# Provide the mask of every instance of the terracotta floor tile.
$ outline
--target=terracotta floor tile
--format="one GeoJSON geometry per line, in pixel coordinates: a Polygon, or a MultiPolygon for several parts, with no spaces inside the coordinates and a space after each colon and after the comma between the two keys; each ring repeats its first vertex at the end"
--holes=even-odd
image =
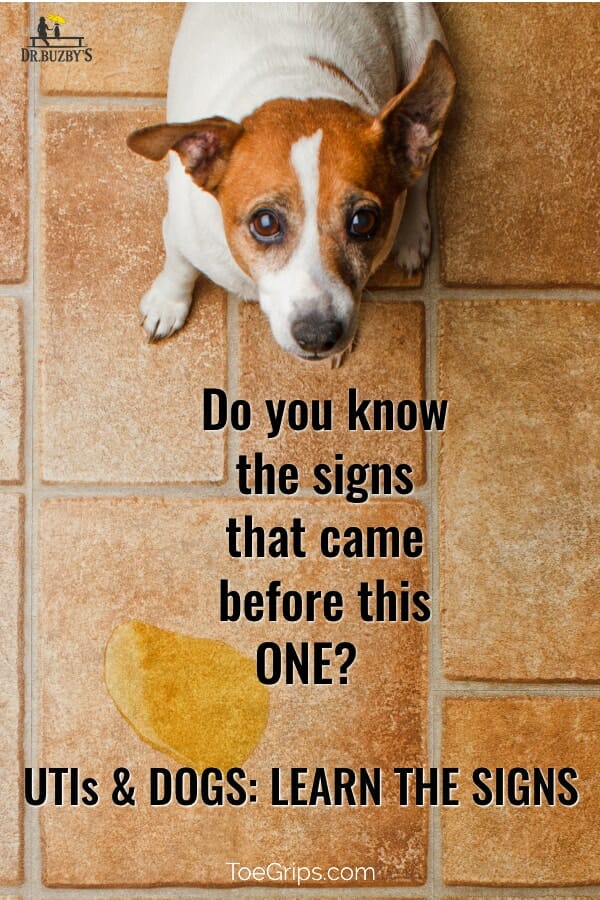
{"type": "Polygon", "coordinates": [[[23,877],[22,814],[22,709],[23,647],[22,624],[23,581],[23,497],[3,493],[0,497],[0,708],[2,712],[2,725],[0,729],[0,783],[2,787],[0,794],[0,882],[5,885],[21,883],[23,877]]]}
{"type": "MultiPolygon", "coordinates": [[[[338,864],[341,859],[377,868],[379,883],[415,884],[426,878],[427,812],[398,807],[394,783],[381,808],[336,809],[334,831],[327,809],[271,807],[267,784],[272,766],[380,765],[388,773],[394,765],[421,765],[426,751],[427,624],[361,624],[352,596],[361,582],[382,578],[398,589],[402,577],[419,590],[426,583],[425,560],[335,560],[327,563],[317,557],[316,542],[323,526],[334,521],[339,528],[357,522],[356,511],[336,502],[215,500],[193,501],[147,499],[48,500],[41,510],[41,683],[42,687],[41,764],[77,763],[108,789],[114,767],[125,764],[135,776],[139,801],[136,809],[120,810],[107,801],[94,809],[46,807],[42,812],[44,882],[48,885],[231,885],[227,861],[233,859],[253,867],[269,860],[311,860],[314,865],[338,864]],[[259,803],[241,808],[149,807],[145,783],[151,766],[179,767],[176,761],[143,743],[114,707],[103,683],[104,649],[115,626],[133,618],[179,633],[224,640],[253,658],[261,641],[355,640],[358,652],[348,685],[269,687],[271,708],[266,731],[245,767],[259,782],[259,803]],[[281,559],[234,560],[228,556],[224,530],[228,517],[245,515],[264,527],[291,524],[292,516],[300,516],[307,530],[305,558],[285,560],[284,589],[336,589],[343,591],[347,610],[342,623],[221,623],[219,619],[219,582],[224,577],[235,590],[263,589],[281,574],[281,559]],[[127,872],[119,864],[123,846],[127,846],[127,872]]],[[[363,527],[370,524],[424,527],[422,508],[409,501],[366,505],[359,519],[363,527]]]]}
{"type": "Polygon", "coordinates": [[[175,339],[155,344],[146,344],[139,324],[138,303],[161,266],[162,250],[160,232],[165,200],[160,170],[127,150],[124,139],[131,129],[160,117],[155,110],[114,110],[46,113],[43,228],[44,240],[41,323],[42,471],[46,482],[150,483],[212,481],[222,479],[224,468],[224,435],[201,431],[201,401],[203,386],[224,386],[226,367],[225,293],[219,289],[204,287],[202,302],[195,304],[188,326],[175,339]]]}
{"type": "Polygon", "coordinates": [[[27,46],[29,23],[28,3],[8,3],[2,5],[2,48],[0,52],[0,81],[2,88],[0,99],[0,132],[2,136],[0,147],[0,248],[0,282],[18,283],[26,278],[28,213],[28,152],[27,123],[28,95],[28,65],[21,61],[21,48],[27,46]]]}
{"type": "MultiPolygon", "coordinates": [[[[444,883],[501,886],[559,886],[599,884],[600,876],[600,849],[597,838],[600,828],[600,698],[578,697],[561,698],[545,696],[533,698],[455,698],[444,701],[443,765],[461,768],[459,782],[462,786],[455,795],[462,805],[444,808],[442,815],[444,883]],[[543,804],[537,807],[512,805],[477,807],[470,796],[479,790],[472,782],[472,772],[481,766],[489,769],[522,767],[531,771],[538,766],[546,776],[548,767],[576,769],[579,802],[573,806],[543,804]]],[[[564,791],[559,784],[556,796],[564,791]]]]}
{"type": "Polygon", "coordinates": [[[343,451],[345,464],[375,462],[397,465],[405,463],[412,465],[414,484],[421,484],[425,479],[424,434],[419,428],[411,431],[347,431],[349,387],[358,388],[359,400],[385,398],[397,402],[405,399],[418,400],[424,398],[425,330],[424,306],[418,303],[368,301],[362,305],[360,332],[354,349],[339,369],[332,370],[328,361],[313,363],[302,361],[279,349],[272,338],[268,323],[257,304],[245,304],[240,307],[240,397],[250,399],[253,411],[252,427],[240,435],[240,452],[250,455],[262,451],[265,460],[280,465],[286,462],[295,464],[301,472],[303,484],[313,484],[312,469],[319,462],[335,464],[334,453],[343,451]],[[268,439],[265,435],[270,431],[264,399],[306,401],[332,399],[334,422],[332,431],[294,431],[287,426],[278,438],[268,439]]]}
{"type": "Polygon", "coordinates": [[[23,428],[24,406],[24,370],[22,309],[18,301],[10,299],[0,299],[0,483],[15,483],[23,480],[23,428]]]}
{"type": "Polygon", "coordinates": [[[92,49],[92,60],[60,65],[41,65],[41,90],[45,94],[162,96],[166,94],[169,58],[183,9],[184,3],[120,3],[112,5],[109,13],[104,3],[69,3],[62,12],[68,23],[62,27],[62,34],[83,35],[85,46],[92,49]]]}
{"type": "Polygon", "coordinates": [[[563,302],[447,302],[441,304],[440,396],[449,399],[448,427],[441,440],[441,591],[445,669],[448,677],[465,679],[586,681],[600,678],[600,622],[597,615],[598,553],[597,469],[594,465],[598,447],[600,305],[589,303],[563,302]]]}
{"type": "Polygon", "coordinates": [[[370,279],[368,283],[368,289],[372,290],[394,288],[413,288],[420,287],[423,282],[423,270],[416,272],[409,276],[398,266],[392,261],[388,259],[375,273],[370,279]]]}
{"type": "Polygon", "coordinates": [[[441,226],[442,278],[448,284],[485,285],[585,285],[600,283],[600,247],[596,213],[600,202],[596,144],[598,125],[594,80],[597,45],[597,9],[594,4],[482,4],[460,3],[437,5],[457,69],[459,89],[456,104],[440,150],[437,199],[441,226]]]}

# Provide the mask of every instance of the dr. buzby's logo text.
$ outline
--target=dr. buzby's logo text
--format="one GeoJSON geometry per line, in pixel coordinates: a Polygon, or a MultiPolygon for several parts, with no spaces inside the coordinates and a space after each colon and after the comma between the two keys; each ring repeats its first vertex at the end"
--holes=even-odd
{"type": "MultiPolygon", "coordinates": [[[[29,35],[29,46],[21,48],[21,58],[23,62],[92,62],[92,49],[86,45],[83,35],[77,34],[65,33],[66,20],[62,16],[55,14],[40,16],[37,25],[37,34],[29,35]]],[[[68,32],[76,30],[68,28],[68,32]]]]}

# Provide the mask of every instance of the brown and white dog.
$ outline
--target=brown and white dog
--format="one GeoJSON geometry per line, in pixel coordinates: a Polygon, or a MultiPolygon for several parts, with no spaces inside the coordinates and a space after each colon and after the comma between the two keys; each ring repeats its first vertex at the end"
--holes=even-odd
{"type": "Polygon", "coordinates": [[[168,212],[164,222],[166,265],[140,303],[145,329],[151,338],[168,337],[185,323],[198,271],[240,297],[258,299],[280,346],[306,359],[337,358],[354,340],[362,291],[371,273],[394,251],[398,263],[409,271],[420,267],[430,250],[430,227],[427,205],[427,173],[455,92],[455,75],[444,45],[443,33],[431,5],[416,3],[192,3],[187,6],[172,53],[166,123],[141,129],[128,138],[130,148],[148,158],[159,161],[170,151],[168,212]]]}

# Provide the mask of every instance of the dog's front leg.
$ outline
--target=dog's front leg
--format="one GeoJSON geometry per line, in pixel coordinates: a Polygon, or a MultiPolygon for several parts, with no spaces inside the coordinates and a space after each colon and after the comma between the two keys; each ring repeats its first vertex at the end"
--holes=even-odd
{"type": "Polygon", "coordinates": [[[429,168],[420,179],[408,189],[403,215],[396,239],[394,250],[395,259],[399,266],[406,270],[409,274],[421,268],[429,256],[431,248],[431,227],[428,209],[428,190],[429,168]]]}
{"type": "Polygon", "coordinates": [[[186,321],[192,301],[194,285],[198,276],[198,271],[179,251],[169,237],[168,215],[163,221],[163,232],[166,255],[164,267],[142,299],[140,305],[143,326],[150,341],[168,337],[181,328],[186,321]]]}

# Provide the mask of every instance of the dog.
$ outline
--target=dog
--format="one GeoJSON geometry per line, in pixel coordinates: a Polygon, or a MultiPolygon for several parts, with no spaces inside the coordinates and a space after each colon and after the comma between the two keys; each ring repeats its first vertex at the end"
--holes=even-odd
{"type": "Polygon", "coordinates": [[[166,258],[164,267],[140,303],[143,325],[150,339],[167,338],[184,325],[191,304],[193,287],[199,272],[239,297],[258,300],[279,346],[305,360],[340,359],[355,339],[361,294],[370,276],[394,249],[396,261],[409,272],[420,268],[430,251],[431,230],[427,206],[428,173],[453,99],[456,80],[440,24],[430,3],[189,3],[171,54],[166,123],[140,129],[128,137],[129,148],[150,160],[161,160],[172,150],[167,178],[169,198],[163,229],[166,258]]]}

